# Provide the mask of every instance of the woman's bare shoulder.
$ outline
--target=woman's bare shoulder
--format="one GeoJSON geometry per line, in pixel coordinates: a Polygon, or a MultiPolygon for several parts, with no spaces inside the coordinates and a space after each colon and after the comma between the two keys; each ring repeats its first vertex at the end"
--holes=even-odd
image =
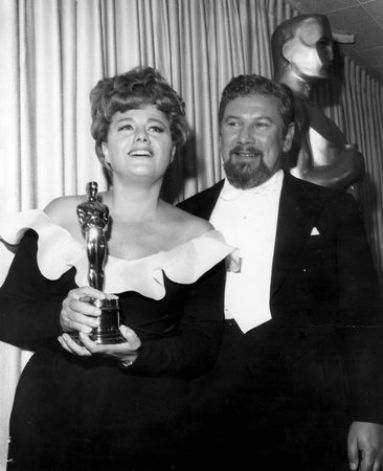
{"type": "Polygon", "coordinates": [[[169,221],[172,226],[172,230],[176,232],[180,242],[185,242],[189,240],[200,236],[204,233],[210,230],[213,230],[214,228],[210,222],[204,219],[190,214],[176,207],[172,206],[169,210],[169,221]]]}
{"type": "Polygon", "coordinates": [[[85,201],[86,196],[77,195],[72,196],[65,196],[57,198],[51,201],[44,209],[44,211],[53,222],[66,228],[71,227],[77,219],[77,207],[81,202],[85,201]]]}

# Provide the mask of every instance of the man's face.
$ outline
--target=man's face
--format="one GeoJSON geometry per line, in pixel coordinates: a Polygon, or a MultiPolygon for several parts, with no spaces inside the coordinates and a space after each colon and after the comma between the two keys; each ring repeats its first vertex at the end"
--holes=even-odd
{"type": "Polygon", "coordinates": [[[283,48],[282,54],[288,61],[299,76],[310,79],[325,79],[329,77],[330,67],[333,60],[333,44],[330,26],[326,18],[307,18],[298,25],[293,38],[287,41],[283,48]]]}
{"type": "Polygon", "coordinates": [[[220,126],[220,148],[227,178],[233,186],[244,189],[258,186],[266,181],[281,168],[281,154],[290,150],[294,130],[293,123],[289,127],[285,136],[283,132],[283,122],[279,107],[279,99],[273,96],[257,94],[253,94],[233,99],[227,104],[220,126]]]}

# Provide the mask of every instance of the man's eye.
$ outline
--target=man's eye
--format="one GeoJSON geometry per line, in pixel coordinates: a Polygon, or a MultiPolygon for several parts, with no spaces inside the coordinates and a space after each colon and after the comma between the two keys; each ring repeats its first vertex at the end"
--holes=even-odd
{"type": "Polygon", "coordinates": [[[255,127],[260,129],[269,127],[269,123],[267,122],[259,122],[257,123],[256,123],[255,127]]]}
{"type": "Polygon", "coordinates": [[[228,127],[234,127],[238,126],[238,122],[236,121],[227,121],[226,124],[228,127]]]}

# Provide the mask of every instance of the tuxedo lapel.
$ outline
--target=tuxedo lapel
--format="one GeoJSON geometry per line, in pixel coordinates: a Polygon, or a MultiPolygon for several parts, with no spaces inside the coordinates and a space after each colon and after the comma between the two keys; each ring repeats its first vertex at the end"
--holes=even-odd
{"type": "MultiPolygon", "coordinates": [[[[276,293],[288,274],[311,232],[316,225],[326,197],[323,188],[317,187],[295,178],[285,173],[280,200],[275,244],[272,269],[271,286],[270,294],[271,298],[276,293]]],[[[202,218],[209,219],[223,186],[223,180],[212,187],[182,202],[179,206],[183,209],[202,218]]]]}
{"type": "Polygon", "coordinates": [[[196,195],[182,202],[178,206],[182,209],[198,216],[205,219],[209,220],[224,183],[224,180],[221,180],[220,182],[196,195]]]}
{"type": "Polygon", "coordinates": [[[312,192],[312,187],[310,184],[310,191],[306,191],[307,187],[306,183],[296,179],[288,174],[285,175],[280,201],[275,245],[274,250],[271,285],[271,297],[276,293],[291,269],[294,265],[295,261],[316,223],[323,205],[324,200],[320,193],[312,192]]]}

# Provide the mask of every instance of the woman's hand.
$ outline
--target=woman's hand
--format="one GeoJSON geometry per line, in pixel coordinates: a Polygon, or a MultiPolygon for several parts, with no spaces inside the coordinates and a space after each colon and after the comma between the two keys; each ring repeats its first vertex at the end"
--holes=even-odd
{"type": "Polygon", "coordinates": [[[98,327],[101,310],[91,303],[91,299],[105,299],[105,294],[99,290],[89,287],[84,287],[71,290],[63,301],[60,316],[60,323],[61,327],[64,332],[82,332],[87,334],[90,333],[93,328],[98,327]]]}
{"type": "Polygon", "coordinates": [[[126,326],[121,325],[120,330],[122,337],[127,341],[117,344],[97,344],[90,339],[88,335],[80,332],[79,337],[81,344],[78,343],[66,333],[59,337],[58,339],[63,348],[74,355],[85,357],[98,356],[107,357],[119,360],[123,366],[130,366],[136,359],[138,355],[138,351],[141,345],[141,341],[134,331],[126,326]]]}

